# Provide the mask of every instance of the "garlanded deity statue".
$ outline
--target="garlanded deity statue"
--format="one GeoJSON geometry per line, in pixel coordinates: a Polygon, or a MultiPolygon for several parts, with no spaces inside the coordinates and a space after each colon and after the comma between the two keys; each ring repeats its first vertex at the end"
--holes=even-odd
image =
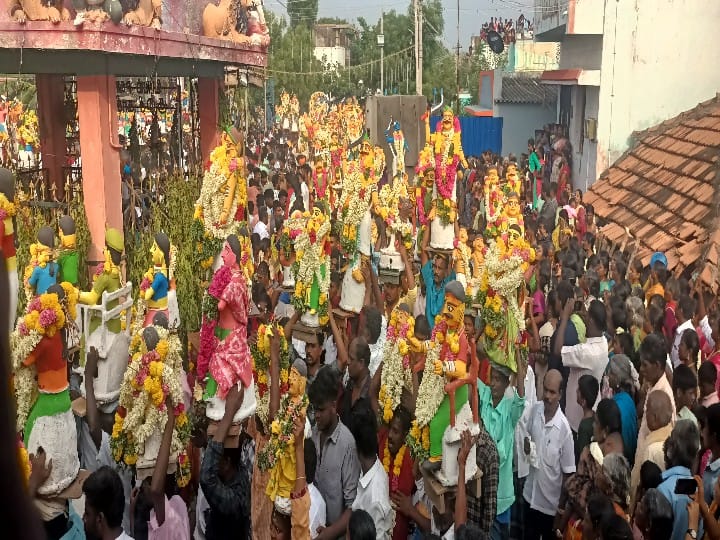
{"type": "Polygon", "coordinates": [[[151,325],[155,315],[159,312],[164,313],[168,318],[171,327],[176,327],[179,317],[177,311],[177,303],[173,277],[177,250],[171,243],[166,234],[157,232],[151,251],[152,265],[144,275],[139,290],[147,308],[145,312],[144,327],[151,325]],[[171,307],[171,298],[175,299],[171,307]]]}
{"type": "Polygon", "coordinates": [[[420,230],[418,235],[417,244],[422,245],[422,237],[427,231],[428,226],[435,216],[434,203],[435,163],[431,145],[426,145],[420,153],[418,157],[418,163],[416,167],[416,175],[415,200],[417,208],[418,223],[420,230]]]}
{"type": "Polygon", "coordinates": [[[517,165],[514,163],[507,164],[505,180],[506,185],[505,189],[507,194],[512,193],[520,194],[522,185],[517,169],[517,165]]]}
{"type": "Polygon", "coordinates": [[[515,192],[510,192],[504,205],[502,215],[499,221],[500,227],[500,231],[503,236],[504,241],[507,243],[508,237],[508,232],[511,226],[516,225],[519,229],[521,235],[524,235],[524,220],[520,206],[519,195],[515,192]]]}
{"type": "Polygon", "coordinates": [[[291,513],[291,505],[290,498],[296,479],[296,463],[295,440],[293,432],[295,423],[298,418],[304,418],[308,404],[308,399],[305,391],[307,380],[307,368],[303,360],[297,359],[290,371],[288,392],[283,395],[277,415],[270,427],[270,440],[258,456],[258,465],[261,471],[271,471],[266,490],[266,494],[274,503],[276,509],[287,516],[291,513]]]}
{"type": "Polygon", "coordinates": [[[513,371],[517,371],[517,354],[527,350],[527,344],[522,342],[522,335],[525,328],[525,317],[522,309],[525,291],[525,281],[524,274],[535,259],[535,252],[524,238],[518,224],[509,225],[508,233],[491,241],[485,253],[476,301],[480,306],[480,316],[485,325],[483,333],[484,346],[489,358],[495,363],[506,366],[513,371]]]}
{"type": "Polygon", "coordinates": [[[50,286],[57,283],[59,271],[57,263],[54,260],[54,243],[55,237],[54,232],[50,227],[44,226],[39,229],[37,236],[37,242],[30,245],[30,264],[26,267],[24,280],[26,292],[28,299],[46,292],[50,286]]]}
{"type": "Polygon", "coordinates": [[[495,223],[502,215],[504,194],[499,184],[499,178],[497,168],[493,166],[489,168],[484,180],[485,210],[488,226],[495,223]]]}
{"type": "Polygon", "coordinates": [[[459,234],[455,243],[456,245],[453,254],[453,258],[455,262],[455,270],[458,281],[467,289],[468,280],[471,275],[470,261],[471,251],[468,242],[469,239],[467,229],[463,227],[459,229],[459,234]]]}
{"type": "Polygon", "coordinates": [[[414,335],[414,326],[415,320],[407,310],[410,306],[398,305],[392,311],[387,329],[387,335],[383,351],[383,364],[381,376],[381,384],[379,394],[379,402],[384,422],[389,423],[392,419],[393,413],[401,403],[402,394],[404,389],[411,392],[413,388],[410,355],[412,342],[417,340],[414,335]]]}
{"type": "Polygon", "coordinates": [[[269,46],[270,38],[261,0],[220,0],[217,5],[210,3],[205,8],[202,15],[203,36],[232,41],[237,44],[254,45],[265,47],[269,46]]]}
{"type": "Polygon", "coordinates": [[[77,287],[79,283],[79,256],[76,245],[76,224],[72,217],[68,215],[63,215],[59,221],[59,235],[61,247],[57,260],[60,273],[59,282],[68,282],[77,287]]]}
{"type": "Polygon", "coordinates": [[[472,242],[472,253],[470,257],[471,277],[468,283],[467,292],[474,299],[480,287],[484,263],[485,243],[482,235],[478,234],[472,242]]]}
{"type": "Polygon", "coordinates": [[[327,205],[322,201],[316,201],[312,214],[307,213],[302,219],[291,219],[289,233],[292,240],[293,235],[296,261],[294,280],[295,288],[292,300],[293,305],[298,312],[302,313],[301,322],[310,327],[318,327],[326,324],[328,319],[329,301],[328,295],[330,283],[330,248],[329,238],[331,227],[330,219],[327,215],[327,205]],[[298,228],[304,222],[304,227],[298,228]]]}
{"type": "Polygon", "coordinates": [[[74,416],[71,409],[64,332],[69,324],[74,324],[75,302],[75,289],[67,283],[63,286],[56,284],[50,287],[47,292],[34,298],[27,306],[26,314],[18,321],[17,329],[11,334],[11,347],[14,389],[17,403],[17,430],[23,433],[25,446],[31,454],[36,454],[41,446],[52,463],[50,475],[37,492],[44,496],[54,496],[69,487],[78,474],[80,465],[77,453],[68,451],[77,447],[77,433],[74,416]]]}
{"type": "MultiPolygon", "coordinates": [[[[419,458],[427,458],[422,467],[431,473],[447,465],[453,465],[443,458],[443,451],[447,446],[449,437],[446,431],[451,425],[450,397],[446,390],[448,384],[456,380],[466,379],[470,350],[463,323],[465,308],[465,292],[461,282],[453,281],[447,284],[445,291],[445,304],[436,322],[427,353],[424,375],[418,391],[416,414],[416,418],[407,441],[414,455],[419,458]]],[[[468,385],[462,385],[454,390],[454,417],[458,415],[468,401],[468,385]]]]}
{"type": "Polygon", "coordinates": [[[385,229],[388,236],[387,245],[381,250],[379,267],[383,270],[398,273],[405,269],[402,259],[396,248],[396,239],[402,241],[408,251],[412,248],[413,234],[413,225],[409,218],[411,213],[411,207],[409,203],[408,190],[406,178],[404,171],[382,187],[379,194],[377,211],[385,224],[385,229]]]}
{"type": "Polygon", "coordinates": [[[280,95],[280,102],[275,107],[275,122],[283,129],[289,129],[290,125],[290,96],[287,91],[283,90],[280,95]]]}
{"type": "Polygon", "coordinates": [[[457,212],[456,184],[458,175],[458,166],[468,167],[463,151],[461,141],[461,131],[459,119],[454,116],[451,108],[446,107],[443,113],[442,119],[437,125],[434,133],[430,133],[429,113],[424,116],[426,136],[426,141],[431,145],[435,159],[435,214],[431,228],[430,247],[441,249],[453,249],[453,243],[455,235],[453,226],[457,212]]]}
{"type": "Polygon", "coordinates": [[[212,152],[210,156],[210,168],[204,172],[200,196],[195,207],[195,217],[203,222],[205,230],[211,238],[223,239],[239,230],[240,222],[244,217],[244,209],[247,205],[247,183],[244,177],[245,162],[244,157],[244,144],[242,135],[236,130],[222,132],[220,144],[212,152]]]}
{"type": "Polygon", "coordinates": [[[293,134],[298,132],[298,123],[300,115],[300,106],[299,101],[297,95],[292,94],[289,105],[290,115],[290,130],[293,134]]]}
{"type": "Polygon", "coordinates": [[[75,25],[79,26],[86,22],[94,24],[99,24],[104,22],[109,19],[116,24],[120,23],[123,17],[123,8],[119,0],[73,0],[73,6],[76,11],[75,25]]]}
{"type": "Polygon", "coordinates": [[[385,167],[384,151],[379,147],[373,148],[368,138],[362,142],[359,158],[345,161],[344,179],[339,221],[342,225],[340,243],[350,262],[343,281],[340,307],[349,312],[359,313],[362,308],[365,291],[365,284],[361,272],[361,266],[369,261],[372,245],[372,225],[371,208],[379,214],[379,202],[377,186],[385,167]]]}
{"type": "Polygon", "coordinates": [[[161,326],[150,325],[134,336],[130,349],[132,356],[123,379],[110,445],[115,461],[137,468],[139,476],[149,476],[154,468],[158,455],[164,430],[170,414],[174,417],[170,459],[168,473],[176,472],[179,485],[185,485],[190,477],[184,473],[183,464],[188,458],[186,451],[190,430],[182,382],[185,373],[182,367],[182,353],[179,339],[161,326]]]}
{"type": "Polygon", "coordinates": [[[242,384],[246,389],[243,403],[233,419],[236,423],[254,414],[256,407],[255,395],[247,333],[252,270],[252,254],[248,238],[230,234],[224,245],[221,256],[223,264],[214,275],[203,302],[203,321],[201,329],[201,340],[197,367],[199,379],[205,379],[205,397],[208,402],[205,414],[212,420],[221,421],[225,411],[225,398],[232,385],[242,384]]]}
{"type": "Polygon", "coordinates": [[[330,188],[331,180],[331,172],[328,166],[327,159],[329,157],[326,152],[319,152],[315,154],[314,165],[312,176],[312,183],[311,187],[314,200],[324,200],[329,203],[331,192],[330,188]]]}
{"type": "Polygon", "coordinates": [[[64,7],[62,0],[54,2],[50,5],[40,0],[14,0],[10,2],[11,6],[10,12],[15,21],[22,23],[29,21],[48,21],[56,23],[69,20],[70,16],[68,9],[64,7]]]}
{"type": "Polygon", "coordinates": [[[9,318],[10,332],[14,328],[17,308],[19,288],[19,278],[17,270],[14,223],[13,219],[16,213],[15,192],[15,181],[13,173],[8,169],[0,168],[0,248],[5,258],[9,284],[9,318]]]}
{"type": "Polygon", "coordinates": [[[409,149],[400,125],[400,121],[393,121],[391,117],[390,124],[385,132],[386,140],[390,148],[393,158],[392,175],[394,177],[405,173],[405,153],[409,149]]]}

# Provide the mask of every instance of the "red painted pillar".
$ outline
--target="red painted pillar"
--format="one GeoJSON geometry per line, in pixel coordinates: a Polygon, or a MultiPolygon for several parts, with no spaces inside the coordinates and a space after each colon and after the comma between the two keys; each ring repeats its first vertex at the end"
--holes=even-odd
{"type": "Polygon", "coordinates": [[[66,155],[64,93],[64,84],[62,75],[37,74],[36,79],[40,143],[43,167],[48,170],[48,188],[53,182],[57,189],[57,196],[62,200],[64,183],[63,172],[66,155]]]}
{"type": "Polygon", "coordinates": [[[200,146],[203,163],[208,160],[213,149],[217,146],[219,139],[219,101],[220,79],[202,78],[198,78],[198,106],[200,126],[200,146]]]}
{"type": "Polygon", "coordinates": [[[92,241],[88,257],[89,261],[101,261],[106,227],[114,227],[123,231],[119,144],[117,133],[118,120],[117,116],[115,76],[77,76],[77,93],[84,200],[92,241]]]}

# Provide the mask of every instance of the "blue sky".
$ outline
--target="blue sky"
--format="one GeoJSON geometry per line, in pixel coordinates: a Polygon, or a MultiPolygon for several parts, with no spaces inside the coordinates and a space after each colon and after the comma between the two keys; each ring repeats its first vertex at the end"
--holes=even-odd
{"type": "MultiPolygon", "coordinates": [[[[515,19],[523,12],[527,18],[532,16],[534,0],[459,0],[460,8],[460,34],[461,48],[466,49],[469,44],[470,36],[478,33],[482,23],[488,21],[493,16],[511,17],[515,19]]],[[[412,0],[319,0],[319,16],[340,17],[353,21],[361,16],[370,21],[379,20],[381,11],[394,9],[399,12],[405,12],[412,0]]],[[[447,47],[454,47],[457,40],[457,8],[458,0],[442,0],[445,11],[445,21],[444,41],[447,47]]],[[[286,0],[264,0],[265,8],[276,13],[286,14],[285,8],[286,0]]]]}

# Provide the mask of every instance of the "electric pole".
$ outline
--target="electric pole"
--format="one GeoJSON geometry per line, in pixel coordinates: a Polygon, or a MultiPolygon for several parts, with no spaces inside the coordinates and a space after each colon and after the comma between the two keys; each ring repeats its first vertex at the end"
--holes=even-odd
{"type": "Polygon", "coordinates": [[[460,52],[461,48],[460,43],[460,0],[457,0],[457,35],[456,58],[456,115],[460,115],[460,52]]]}
{"type": "Polygon", "coordinates": [[[380,48],[381,59],[380,64],[380,86],[381,94],[384,95],[384,12],[381,12],[380,29],[380,33],[377,38],[378,45],[380,48]]]}
{"type": "Polygon", "coordinates": [[[416,53],[416,95],[423,95],[423,21],[422,4],[421,0],[414,0],[416,25],[415,39],[416,53]]]}

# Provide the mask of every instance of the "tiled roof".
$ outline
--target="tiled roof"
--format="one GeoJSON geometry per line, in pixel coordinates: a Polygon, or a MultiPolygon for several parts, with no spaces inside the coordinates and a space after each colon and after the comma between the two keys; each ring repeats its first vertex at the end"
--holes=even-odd
{"type": "Polygon", "coordinates": [[[554,104],[557,99],[557,86],[542,84],[539,78],[522,76],[504,76],[502,80],[501,94],[499,98],[495,100],[498,103],[531,104],[554,104]]]}
{"type": "Polygon", "coordinates": [[[626,226],[638,243],[637,256],[647,265],[653,252],[662,251],[667,255],[669,269],[680,272],[697,263],[696,269],[704,282],[716,289],[718,285],[718,270],[720,266],[720,221],[718,211],[720,200],[720,95],[654,127],[633,135],[634,145],[606,171],[590,189],[583,199],[594,206],[597,215],[607,222],[601,231],[605,237],[615,243],[622,242],[626,226]]]}

